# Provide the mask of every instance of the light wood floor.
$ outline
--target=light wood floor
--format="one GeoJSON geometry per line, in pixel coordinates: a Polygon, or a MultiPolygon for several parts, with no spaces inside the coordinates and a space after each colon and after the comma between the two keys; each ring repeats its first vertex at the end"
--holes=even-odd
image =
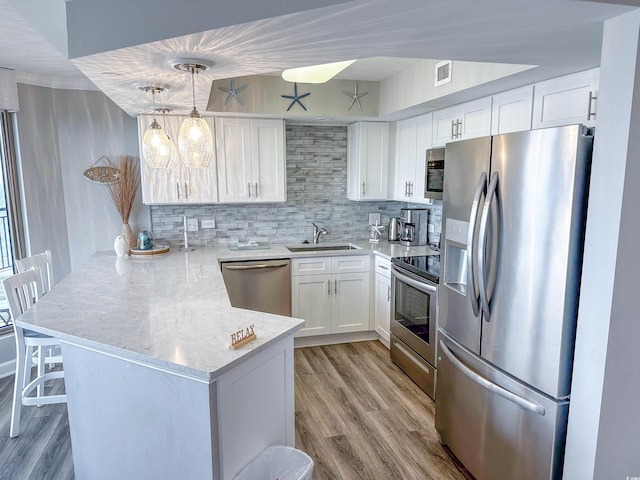
{"type": "MultiPolygon", "coordinates": [[[[295,357],[296,446],[309,454],[315,461],[314,480],[336,479],[343,480],[394,480],[452,480],[473,478],[439,446],[434,426],[434,403],[390,361],[388,350],[377,341],[296,349],[295,357]]],[[[13,375],[0,380],[0,480],[66,480],[74,478],[66,405],[51,405],[40,407],[24,407],[20,436],[12,439],[8,436],[13,383],[13,375]]]]}
{"type": "Polygon", "coordinates": [[[435,404],[389,359],[389,352],[379,341],[355,343],[296,349],[295,359],[296,447],[306,451],[315,461],[313,480],[337,479],[344,480],[376,479],[441,480],[472,479],[471,475],[440,447],[434,425],[435,404]]]}

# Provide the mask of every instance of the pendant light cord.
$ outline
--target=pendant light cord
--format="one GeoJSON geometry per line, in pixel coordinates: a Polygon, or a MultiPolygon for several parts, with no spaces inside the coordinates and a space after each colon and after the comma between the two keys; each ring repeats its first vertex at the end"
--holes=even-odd
{"type": "Polygon", "coordinates": [[[152,94],[153,110],[153,114],[154,122],[156,122],[156,108],[155,97],[156,87],[153,87],[152,85],[151,90],[152,94]]]}
{"type": "Polygon", "coordinates": [[[195,74],[195,66],[191,66],[190,68],[192,77],[192,89],[193,107],[194,111],[196,110],[195,93],[195,82],[194,78],[195,74]]]}

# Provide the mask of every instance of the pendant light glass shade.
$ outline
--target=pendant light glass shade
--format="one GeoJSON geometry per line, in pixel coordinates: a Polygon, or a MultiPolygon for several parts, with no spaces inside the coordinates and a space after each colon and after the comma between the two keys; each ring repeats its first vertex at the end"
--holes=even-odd
{"type": "Polygon", "coordinates": [[[154,120],[146,131],[143,138],[143,156],[148,165],[152,168],[167,168],[171,159],[171,152],[172,148],[171,141],[166,133],[154,118],[154,120]]]}
{"type": "Polygon", "coordinates": [[[211,130],[206,122],[194,108],[190,116],[184,120],[180,128],[178,139],[178,149],[185,165],[192,167],[207,167],[213,152],[213,138],[211,130]]]}
{"type": "Polygon", "coordinates": [[[196,72],[206,70],[210,66],[192,61],[181,63],[178,61],[170,61],[175,69],[191,72],[192,87],[193,109],[189,117],[184,120],[180,128],[178,136],[178,149],[183,162],[187,167],[207,167],[211,159],[214,147],[213,136],[211,130],[206,122],[197,111],[195,103],[195,90],[194,77],[196,72]]]}
{"type": "MultiPolygon", "coordinates": [[[[172,151],[172,143],[166,132],[161,127],[154,116],[153,121],[144,133],[142,145],[143,156],[147,164],[152,168],[164,168],[168,167],[171,159],[172,151]]],[[[165,87],[148,86],[143,87],[138,87],[143,91],[152,93],[154,114],[156,110],[155,105],[155,92],[165,91],[165,87]]]]}

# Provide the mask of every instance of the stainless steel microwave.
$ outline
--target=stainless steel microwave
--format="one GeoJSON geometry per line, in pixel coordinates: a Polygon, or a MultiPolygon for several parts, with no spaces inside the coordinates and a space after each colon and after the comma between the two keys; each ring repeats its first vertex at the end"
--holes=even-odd
{"type": "Polygon", "coordinates": [[[443,199],[444,168],[445,156],[445,148],[435,148],[426,150],[425,186],[424,198],[437,199],[443,199]]]}

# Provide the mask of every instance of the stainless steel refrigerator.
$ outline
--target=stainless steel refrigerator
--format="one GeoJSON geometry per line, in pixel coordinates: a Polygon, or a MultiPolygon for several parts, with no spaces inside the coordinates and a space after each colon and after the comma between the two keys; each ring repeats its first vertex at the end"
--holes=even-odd
{"type": "Polygon", "coordinates": [[[561,477],[568,410],[581,269],[590,164],[593,136],[584,126],[574,125],[493,136],[452,143],[446,145],[443,208],[444,263],[439,295],[438,370],[436,393],[436,427],[442,444],[446,445],[478,480],[553,479],[561,477]]]}

